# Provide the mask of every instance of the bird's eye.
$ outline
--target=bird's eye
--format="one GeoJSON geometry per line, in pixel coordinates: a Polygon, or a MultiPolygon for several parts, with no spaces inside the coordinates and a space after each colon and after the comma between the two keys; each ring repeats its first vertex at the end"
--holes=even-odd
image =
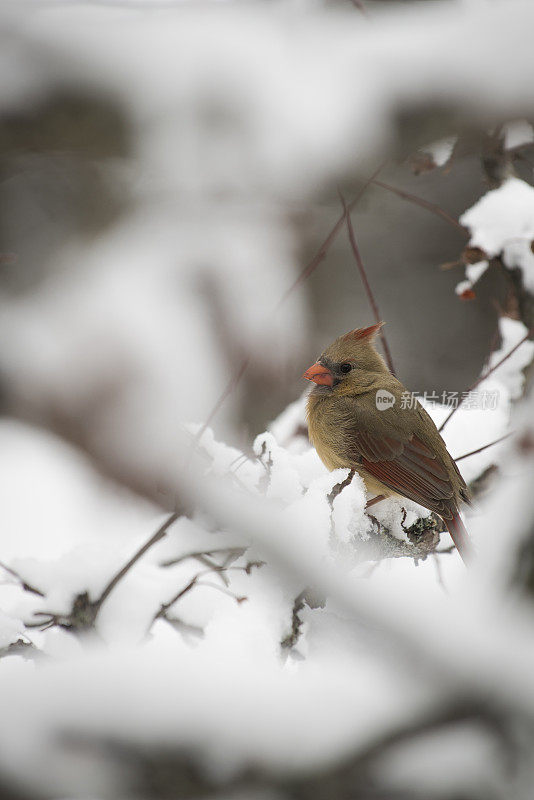
{"type": "Polygon", "coordinates": [[[346,362],[341,364],[339,369],[341,373],[345,374],[351,371],[352,367],[351,363],[346,362]]]}

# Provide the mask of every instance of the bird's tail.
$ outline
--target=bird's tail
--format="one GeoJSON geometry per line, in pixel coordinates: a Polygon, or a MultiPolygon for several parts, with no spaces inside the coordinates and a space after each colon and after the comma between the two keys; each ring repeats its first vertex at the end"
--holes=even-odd
{"type": "Polygon", "coordinates": [[[460,515],[457,511],[451,519],[446,519],[444,520],[453,541],[461,557],[465,564],[469,564],[471,562],[473,555],[473,549],[466,529],[461,519],[460,515]]]}

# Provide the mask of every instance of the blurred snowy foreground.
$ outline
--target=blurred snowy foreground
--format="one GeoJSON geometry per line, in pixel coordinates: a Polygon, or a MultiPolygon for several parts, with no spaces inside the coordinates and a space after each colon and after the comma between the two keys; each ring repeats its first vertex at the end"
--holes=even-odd
{"type": "MultiPolygon", "coordinates": [[[[467,517],[479,555],[476,566],[466,572],[446,533],[423,559],[401,525],[402,507],[395,499],[376,505],[367,516],[362,482],[356,478],[329,505],[328,494],[348,471],[327,472],[302,434],[304,398],[294,403],[254,444],[255,459],[217,441],[208,429],[198,445],[199,472],[187,487],[195,510],[171,523],[166,533],[98,603],[110,581],[161,524],[161,516],[151,505],[114,492],[81,455],[51,436],[7,420],[0,428],[3,498],[0,683],[1,687],[0,775],[7,786],[13,782],[31,796],[191,796],[216,794],[253,796],[267,787],[283,796],[330,796],[334,786],[358,787],[411,792],[403,797],[451,796],[461,790],[476,798],[511,780],[507,755],[516,734],[507,728],[508,717],[529,726],[534,714],[532,614],[507,592],[524,531],[520,521],[531,518],[533,466],[527,455],[504,443],[460,462],[471,482],[498,459],[503,475],[499,488],[467,517]],[[379,542],[393,537],[408,550],[386,559],[379,542]]],[[[511,400],[521,392],[520,371],[532,357],[534,346],[527,342],[480,386],[501,395],[497,411],[460,408],[444,431],[453,455],[473,449],[507,430],[511,400]]],[[[493,356],[494,364],[525,335],[521,322],[502,320],[503,348],[493,356]]],[[[404,529],[428,512],[407,501],[404,529]]],[[[448,409],[430,409],[441,422],[448,409]]],[[[529,780],[514,768],[514,780],[529,780]]]]}
{"type": "MultiPolygon", "coordinates": [[[[434,519],[413,504],[388,500],[365,512],[365,490],[358,479],[329,499],[347,471],[327,472],[305,440],[302,397],[243,453],[202,425],[228,380],[230,353],[278,374],[297,363],[308,320],[303,292],[288,292],[298,274],[298,238],[287,219],[343,176],[365,178],[395,143],[418,146],[437,103],[444,120],[475,126],[534,112],[532,89],[534,9],[531,3],[447,3],[383,12],[369,26],[352,6],[343,13],[259,4],[137,8],[10,4],[1,8],[0,99],[2,224],[17,267],[3,254],[0,293],[1,508],[0,559],[0,794],[12,798],[237,797],[410,799],[532,797],[534,731],[534,492],[533,398],[524,396],[524,371],[534,356],[523,321],[502,316],[499,343],[476,390],[499,396],[496,408],[473,408],[466,400],[443,429],[452,456],[461,457],[513,431],[514,436],[458,462],[478,499],[465,518],[479,556],[467,572],[434,519]],[[59,190],[80,181],[76,202],[63,209],[59,190]]],[[[532,190],[512,178],[465,215],[474,245],[523,272],[527,289],[532,288],[532,190]],[[494,210],[512,202],[519,216],[496,231],[494,210]]],[[[233,435],[240,395],[238,388],[226,398],[218,417],[233,435]]],[[[449,409],[438,405],[428,409],[440,425],[449,409]]]]}

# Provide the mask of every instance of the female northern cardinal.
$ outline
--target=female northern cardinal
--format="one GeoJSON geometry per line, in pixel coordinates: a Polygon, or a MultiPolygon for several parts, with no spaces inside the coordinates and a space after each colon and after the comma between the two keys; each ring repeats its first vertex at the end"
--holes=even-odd
{"type": "Polygon", "coordinates": [[[308,397],[307,412],[310,440],[327,469],[348,468],[358,471],[371,493],[387,496],[394,494],[404,496],[437,513],[442,517],[463,560],[467,560],[471,552],[470,542],[458,510],[460,502],[470,502],[467,487],[432,419],[417,401],[412,404],[403,402],[402,395],[409,396],[406,389],[390,372],[374,346],[374,339],[383,322],[363,329],[356,329],[338,338],[302,376],[316,384],[308,397]]]}

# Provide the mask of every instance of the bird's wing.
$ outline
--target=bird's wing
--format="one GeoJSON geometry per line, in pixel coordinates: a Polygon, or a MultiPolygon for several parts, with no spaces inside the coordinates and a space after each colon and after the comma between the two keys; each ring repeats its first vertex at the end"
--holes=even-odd
{"type": "Polygon", "coordinates": [[[362,466],[365,470],[392,490],[447,518],[452,516],[458,507],[454,489],[447,467],[439,460],[435,453],[414,434],[404,442],[392,436],[377,435],[366,430],[354,430],[347,442],[351,459],[362,466]]]}

